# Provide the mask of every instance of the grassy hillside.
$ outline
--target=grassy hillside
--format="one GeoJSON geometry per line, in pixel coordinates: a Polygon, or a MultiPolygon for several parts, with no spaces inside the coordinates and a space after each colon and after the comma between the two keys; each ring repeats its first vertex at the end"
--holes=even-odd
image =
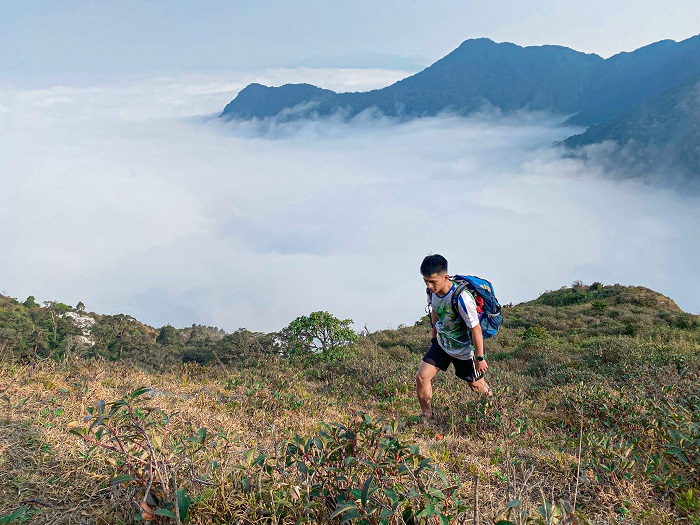
{"type": "Polygon", "coordinates": [[[579,284],[541,295],[537,300],[504,309],[504,326],[496,339],[487,342],[488,378],[496,396],[481,400],[449,371],[434,380],[434,422],[420,422],[413,377],[429,338],[429,327],[424,319],[412,326],[366,334],[341,352],[285,352],[285,334],[258,334],[242,330],[230,335],[210,327],[152,329],[126,316],[94,316],[93,347],[75,343],[79,331],[39,305],[0,297],[0,523],[130,523],[146,519],[156,523],[304,523],[348,520],[359,523],[700,523],[700,318],[683,312],[669,299],[646,288],[579,284]]]}

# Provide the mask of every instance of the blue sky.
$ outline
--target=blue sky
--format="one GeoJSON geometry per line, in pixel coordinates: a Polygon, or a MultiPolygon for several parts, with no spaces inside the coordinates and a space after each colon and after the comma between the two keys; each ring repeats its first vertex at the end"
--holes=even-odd
{"type": "Polygon", "coordinates": [[[406,62],[429,64],[454,49],[467,38],[482,37],[524,45],[558,44],[607,56],[666,38],[681,40],[699,32],[700,4],[697,0],[676,0],[670,3],[656,0],[517,1],[489,0],[462,1],[364,0],[340,1],[301,0],[296,2],[273,0],[237,1],[206,0],[197,2],[177,0],[162,1],[126,0],[115,2],[64,0],[0,0],[0,65],[0,80],[6,83],[30,82],[35,84],[76,83],[97,78],[114,78],[160,74],[260,69],[304,64],[346,66],[350,55],[355,63],[365,55],[368,64],[394,68],[407,67],[406,62]]]}

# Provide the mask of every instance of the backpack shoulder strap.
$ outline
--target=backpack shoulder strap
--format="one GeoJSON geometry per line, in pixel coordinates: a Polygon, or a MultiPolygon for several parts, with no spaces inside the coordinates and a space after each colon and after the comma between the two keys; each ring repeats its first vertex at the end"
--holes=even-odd
{"type": "Polygon", "coordinates": [[[456,275],[451,278],[456,285],[456,287],[451,298],[451,304],[453,311],[457,313],[459,312],[458,305],[458,300],[462,293],[466,290],[471,293],[469,286],[469,281],[462,276],[456,275]]]}
{"type": "Polygon", "coordinates": [[[434,328],[432,320],[432,293],[426,286],[427,303],[425,309],[431,328],[434,328]]]}

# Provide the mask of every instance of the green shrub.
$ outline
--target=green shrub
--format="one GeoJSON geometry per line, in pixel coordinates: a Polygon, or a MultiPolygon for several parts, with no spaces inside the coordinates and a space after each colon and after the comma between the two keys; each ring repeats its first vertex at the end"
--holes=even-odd
{"type": "Polygon", "coordinates": [[[603,300],[594,300],[591,305],[591,309],[596,313],[602,313],[606,311],[608,309],[609,305],[603,300]]]}
{"type": "Polygon", "coordinates": [[[334,423],[322,424],[322,430],[310,437],[295,436],[281,446],[279,455],[269,455],[252,450],[248,451],[234,478],[248,497],[245,504],[252,522],[268,521],[272,515],[276,520],[300,523],[320,523],[339,518],[340,522],[353,521],[369,524],[389,523],[399,519],[408,524],[421,519],[443,524],[451,523],[467,511],[466,504],[458,496],[459,483],[438,469],[430,459],[420,454],[417,446],[404,442],[398,434],[398,422],[373,419],[367,414],[357,413],[351,424],[334,423]]]}
{"type": "MultiPolygon", "coordinates": [[[[101,450],[114,475],[109,484],[124,487],[123,497],[129,501],[129,506],[140,509],[133,519],[157,523],[166,523],[173,519],[178,523],[185,522],[193,500],[183,484],[194,456],[200,453],[206,453],[213,438],[203,427],[193,435],[185,437],[173,434],[169,429],[173,414],[167,414],[158,408],[150,408],[140,404],[141,398],[150,389],[140,388],[109,404],[102,400],[87,409],[88,413],[84,420],[89,426],[72,428],[71,432],[81,438],[89,448],[86,456],[101,450]]],[[[225,440],[226,436],[218,433],[216,439],[225,440]]]]}

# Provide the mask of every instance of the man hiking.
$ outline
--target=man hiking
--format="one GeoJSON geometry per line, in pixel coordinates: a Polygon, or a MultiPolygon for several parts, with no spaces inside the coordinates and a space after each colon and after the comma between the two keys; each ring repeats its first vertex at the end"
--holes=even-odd
{"type": "Polygon", "coordinates": [[[426,256],[419,267],[427,288],[432,328],[431,337],[431,346],[421,361],[416,376],[416,390],[423,417],[429,420],[433,414],[431,405],[432,389],[431,382],[439,370],[446,371],[450,363],[454,364],[456,376],[466,381],[471,389],[484,395],[491,396],[492,392],[484,379],[484,373],[489,369],[484,354],[484,342],[475,300],[471,293],[465,289],[456,300],[457,308],[453,308],[453,297],[456,287],[448,275],[447,260],[440,254],[426,256]]]}

